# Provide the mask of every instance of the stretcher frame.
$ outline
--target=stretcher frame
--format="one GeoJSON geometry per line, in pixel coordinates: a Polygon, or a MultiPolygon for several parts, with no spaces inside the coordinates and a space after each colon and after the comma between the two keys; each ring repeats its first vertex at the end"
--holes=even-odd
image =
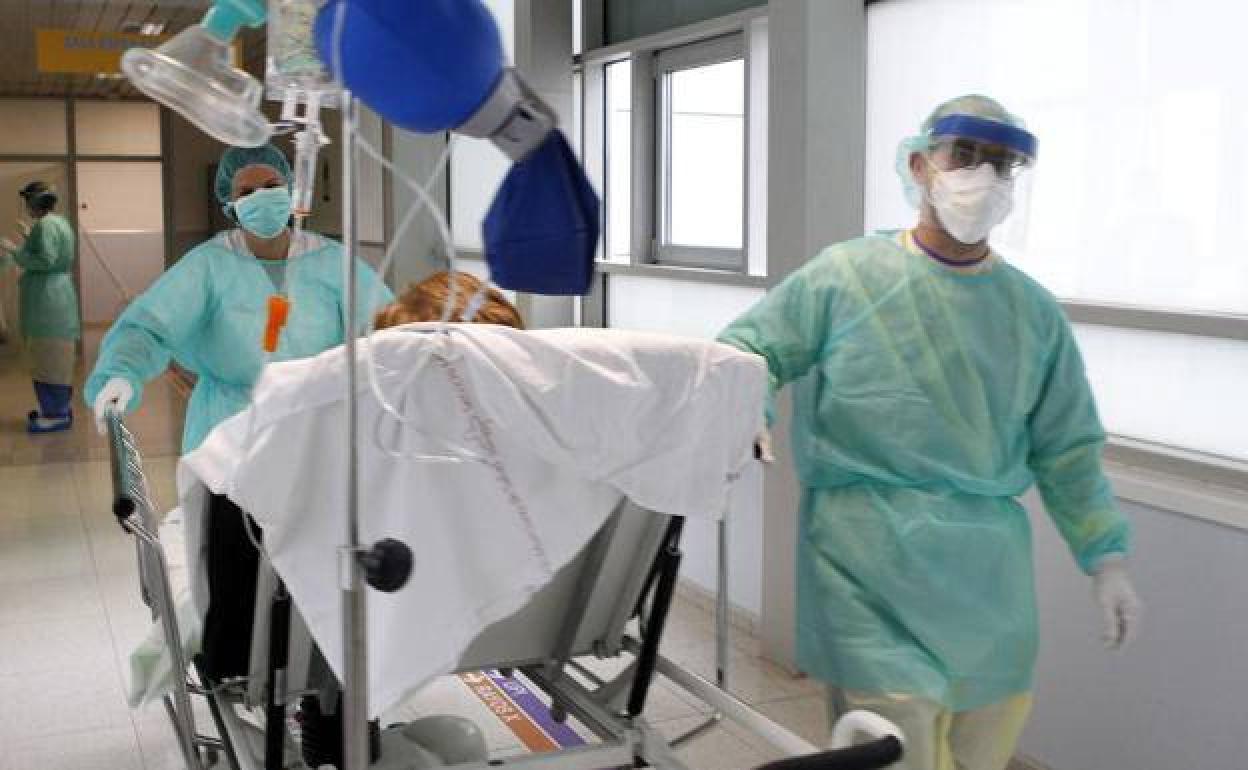
{"type": "MultiPolygon", "coordinates": [[[[690,770],[675,752],[680,745],[700,737],[726,717],[793,758],[766,767],[814,770],[869,770],[886,767],[901,755],[900,731],[872,714],[855,713],[838,725],[833,739],[847,747],[856,733],[865,733],[874,742],[859,748],[823,751],[735,698],[727,690],[727,543],[725,526],[720,522],[714,683],[657,654],[676,585],[683,520],[648,511],[624,500],[582,552],[519,612],[485,630],[463,655],[455,673],[493,669],[521,671],[549,700],[556,720],[572,716],[596,736],[597,743],[555,752],[445,766],[457,770],[523,769],[548,770],[596,770],[609,767],[632,767],[639,761],[662,770],[690,770]],[[647,694],[657,674],[710,707],[713,713],[704,723],[676,739],[667,739],[643,716],[647,694]],[[622,672],[604,681],[578,661],[589,655],[604,659],[632,656],[622,672]]],[[[232,770],[271,770],[288,766],[290,737],[284,723],[279,735],[242,714],[262,707],[267,698],[280,709],[302,695],[323,693],[309,677],[315,644],[266,559],[259,563],[249,676],[208,689],[200,684],[183,648],[168,565],[137,445],[120,416],[107,417],[114,496],[113,510],[124,529],[135,535],[140,592],[162,629],[175,670],[189,676],[174,676],[174,692],[162,699],[188,770],[207,770],[220,756],[232,770]],[[199,733],[190,697],[205,697],[219,738],[199,733]],[[279,645],[273,645],[273,628],[285,629],[279,645]],[[273,659],[274,649],[282,649],[281,661],[273,659]]],[[[402,768],[401,758],[383,759],[378,768],[402,768]]]]}

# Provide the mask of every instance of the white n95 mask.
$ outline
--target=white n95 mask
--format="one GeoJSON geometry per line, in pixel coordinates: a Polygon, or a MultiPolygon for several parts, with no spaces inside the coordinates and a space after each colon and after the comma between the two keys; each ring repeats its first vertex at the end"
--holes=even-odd
{"type": "Polygon", "coordinates": [[[1013,180],[1002,178],[989,163],[984,163],[973,169],[960,169],[949,171],[935,170],[931,177],[928,198],[945,230],[955,239],[965,244],[974,244],[984,241],[992,229],[1008,216],[1013,206],[1013,180]]]}

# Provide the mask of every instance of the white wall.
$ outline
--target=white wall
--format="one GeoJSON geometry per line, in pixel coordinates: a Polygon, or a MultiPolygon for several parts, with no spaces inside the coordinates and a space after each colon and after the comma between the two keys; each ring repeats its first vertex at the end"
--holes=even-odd
{"type": "Polygon", "coordinates": [[[65,128],[65,102],[60,100],[40,99],[0,99],[0,154],[64,154],[67,150],[67,138],[65,128]]]}
{"type": "Polygon", "coordinates": [[[75,102],[75,124],[76,152],[80,155],[135,155],[158,156],[161,151],[159,108],[156,104],[144,102],[116,102],[83,100],[75,102]]]}
{"type": "Polygon", "coordinates": [[[79,232],[80,286],[83,319],[85,323],[111,322],[118,316],[126,301],[126,296],[133,297],[145,290],[164,270],[164,210],[161,163],[157,162],[98,162],[84,161],[77,164],[79,232]]]}
{"type": "Polygon", "coordinates": [[[171,167],[170,177],[177,182],[165,193],[171,197],[171,228],[173,232],[173,252],[166,257],[171,262],[175,261],[213,232],[213,221],[221,221],[213,189],[213,175],[217,161],[225,148],[181,117],[173,113],[169,120],[168,146],[163,149],[166,161],[171,167]]]}
{"type": "Polygon", "coordinates": [[[90,233],[88,237],[79,238],[82,321],[88,324],[108,323],[116,319],[127,304],[126,293],[132,298],[150,285],[163,272],[165,243],[163,231],[110,231],[90,233]],[[107,260],[108,271],[101,260],[107,260]]]}
{"type": "Polygon", "coordinates": [[[1108,653],[1097,642],[1102,620],[1091,598],[1089,579],[1079,573],[1051,524],[1034,515],[1041,637],[1034,713],[1021,744],[1023,752],[1055,770],[1229,770],[1246,767],[1248,748],[1244,701],[1248,690],[1248,668],[1243,660],[1248,637],[1248,589],[1243,576],[1248,533],[1146,506],[1124,504],[1136,527],[1136,552],[1131,562],[1132,573],[1146,606],[1142,637],[1124,653],[1108,653]]]}

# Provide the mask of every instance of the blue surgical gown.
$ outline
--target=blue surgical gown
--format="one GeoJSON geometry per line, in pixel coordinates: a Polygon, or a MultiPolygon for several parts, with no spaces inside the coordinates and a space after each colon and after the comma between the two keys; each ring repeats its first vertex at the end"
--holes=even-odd
{"type": "MultiPolygon", "coordinates": [[[[221,234],[187,253],[129,306],[103,339],[97,364],[87,382],[85,400],[90,405],[104,384],[113,377],[124,377],[136,390],[130,408],[138,407],[144,383],[162,373],[173,359],[198,377],[188,406],[182,442],[183,453],[194,450],[217,424],[243,409],[249,403],[250,391],[264,364],[263,340],[269,297],[279,290],[262,265],[246,248],[237,230],[221,234]]],[[[272,360],[279,361],[315,355],[344,342],[343,249],[338,243],[306,231],[295,237],[285,279],[291,310],[272,360]]],[[[370,268],[359,265],[360,298],[357,324],[365,324],[378,308],[394,297],[370,268]]]]}
{"type": "Polygon", "coordinates": [[[798,379],[793,444],[802,492],[797,551],[797,662],[808,674],[849,690],[920,695],[958,712],[978,708],[1030,690],[1037,642],[1030,520],[1017,498],[1035,483],[1054,522],[1083,570],[1091,573],[1106,555],[1127,552],[1130,531],[1101,468],[1104,434],[1071,330],[1052,294],[1005,262],[977,275],[949,270],[916,250],[903,234],[882,234],[833,245],[789,277],[722,333],[721,340],[767,359],[773,392],[798,379]]]}

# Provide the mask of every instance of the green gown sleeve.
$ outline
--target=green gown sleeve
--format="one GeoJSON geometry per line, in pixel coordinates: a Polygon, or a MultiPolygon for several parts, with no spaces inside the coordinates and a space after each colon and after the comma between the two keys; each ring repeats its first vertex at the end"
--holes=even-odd
{"type": "Polygon", "coordinates": [[[164,274],[146,291],[134,300],[115,323],[103,339],[96,365],[86,384],[85,400],[91,404],[104,384],[113,377],[124,377],[134,389],[135,396],[129,408],[139,406],[144,383],[164,372],[174,354],[185,346],[215,301],[211,278],[207,269],[208,253],[193,251],[164,274]]]}
{"type": "Polygon", "coordinates": [[[1028,420],[1031,449],[1028,460],[1047,510],[1084,573],[1093,574],[1107,555],[1127,553],[1130,543],[1130,524],[1118,507],[1102,466],[1102,454],[1106,438],[1085,373],[1083,363],[1069,324],[1061,320],[1040,395],[1028,420]]]}
{"type": "Polygon", "coordinates": [[[59,256],[54,249],[53,239],[49,238],[47,232],[48,227],[43,220],[36,222],[26,240],[13,255],[16,263],[28,272],[50,272],[56,265],[59,256]]]}
{"type": "Polygon", "coordinates": [[[783,386],[803,376],[816,362],[828,327],[827,322],[832,293],[826,275],[828,268],[817,258],[775,287],[753,307],[729,325],[718,337],[719,341],[761,356],[766,360],[769,374],[769,390],[766,409],[769,426],[775,419],[775,396],[783,386]]]}

